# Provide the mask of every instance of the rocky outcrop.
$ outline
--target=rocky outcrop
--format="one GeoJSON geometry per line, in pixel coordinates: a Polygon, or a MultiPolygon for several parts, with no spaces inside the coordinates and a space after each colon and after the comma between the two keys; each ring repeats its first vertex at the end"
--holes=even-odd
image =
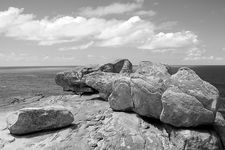
{"type": "Polygon", "coordinates": [[[113,91],[108,100],[111,108],[114,110],[125,111],[133,111],[139,114],[140,115],[150,117],[159,118],[160,114],[162,110],[161,96],[163,92],[163,81],[158,78],[156,78],[152,77],[151,79],[143,76],[138,75],[136,76],[126,77],[122,77],[116,80],[115,81],[113,85],[113,91]]]}
{"type": "Polygon", "coordinates": [[[163,93],[162,98],[162,105],[163,109],[161,114],[160,116],[160,120],[165,123],[167,123],[177,127],[182,126],[186,127],[195,126],[202,124],[212,124],[214,121],[214,116],[213,112],[207,109],[203,106],[201,102],[198,101],[195,97],[182,92],[178,87],[170,87],[163,93]]]}
{"type": "Polygon", "coordinates": [[[214,113],[214,116],[216,113],[218,108],[219,102],[219,92],[214,86],[207,82],[202,80],[194,71],[186,67],[182,67],[184,68],[180,68],[177,73],[171,76],[166,82],[167,87],[176,86],[183,92],[196,98],[205,108],[214,113]]]}
{"type": "Polygon", "coordinates": [[[112,85],[115,80],[120,76],[122,75],[114,73],[100,72],[94,72],[90,74],[86,74],[88,75],[84,76],[85,80],[85,84],[91,87],[99,92],[100,97],[101,97],[106,100],[108,100],[109,95],[111,94],[113,89],[112,90],[112,85]]]}
{"type": "Polygon", "coordinates": [[[136,71],[135,72],[139,74],[141,74],[147,76],[154,76],[159,78],[166,79],[170,77],[170,75],[168,71],[168,67],[165,65],[159,63],[155,63],[148,61],[144,61],[140,62],[136,71]]]}
{"type": "Polygon", "coordinates": [[[82,68],[77,71],[68,71],[57,73],[55,80],[56,84],[62,87],[64,91],[70,91],[74,92],[74,93],[79,95],[85,93],[91,93],[93,94],[97,92],[97,91],[90,87],[86,85],[83,78],[82,77],[87,73],[87,70],[90,70],[88,71],[88,72],[92,72],[90,71],[91,69],[93,72],[93,69],[84,67],[85,68],[82,68]]]}
{"type": "MultiPolygon", "coordinates": [[[[125,150],[132,149],[139,150],[148,149],[163,150],[161,149],[170,150],[222,150],[221,142],[218,136],[214,131],[212,127],[204,126],[200,128],[176,128],[151,118],[141,117],[134,113],[115,112],[110,109],[108,102],[99,100],[98,95],[86,96],[66,95],[64,96],[54,96],[42,98],[27,105],[27,107],[31,107],[35,106],[42,107],[48,105],[62,105],[69,108],[74,116],[74,120],[73,124],[67,128],[56,130],[36,133],[28,135],[18,136],[13,136],[9,134],[7,128],[1,127],[4,123],[5,119],[5,113],[11,109],[2,111],[0,110],[0,149],[4,150],[17,148],[25,150],[34,149],[65,149],[72,150],[76,149],[83,150],[94,149],[125,150]]],[[[20,107],[20,102],[11,106],[14,109],[20,107]]]]}
{"type": "Polygon", "coordinates": [[[219,103],[219,91],[213,86],[207,82],[202,80],[194,71],[188,68],[180,68],[177,73],[170,75],[168,71],[168,67],[162,64],[153,63],[148,61],[141,62],[134,74],[129,71],[121,71],[125,68],[129,68],[130,71],[132,65],[127,59],[117,61],[114,63],[109,63],[102,66],[96,71],[91,72],[86,71],[86,74],[82,76],[78,84],[86,86],[99,92],[99,95],[107,101],[108,99],[111,109],[118,111],[131,111],[143,116],[159,119],[163,122],[178,127],[187,127],[196,126],[204,124],[213,124],[219,103]]]}
{"type": "Polygon", "coordinates": [[[85,81],[86,77],[85,75],[87,75],[96,72],[106,72],[115,73],[128,74],[132,72],[132,66],[131,62],[127,59],[120,59],[113,62],[105,64],[99,67],[100,66],[95,66],[79,67],[73,70],[57,73],[55,79],[56,84],[62,87],[64,91],[72,91],[76,94],[80,95],[85,94],[93,94],[97,93],[96,89],[93,88],[87,85],[85,81]]]}
{"type": "Polygon", "coordinates": [[[116,60],[112,62],[105,64],[99,67],[99,70],[104,72],[119,73],[132,73],[132,63],[127,59],[119,59],[117,60],[116,60]]]}
{"type": "Polygon", "coordinates": [[[71,112],[64,107],[60,106],[49,106],[45,107],[40,107],[34,108],[36,107],[21,109],[9,115],[7,119],[7,127],[9,130],[11,134],[21,135],[22,134],[26,134],[39,131],[46,130],[50,130],[58,128],[61,128],[70,125],[74,120],[74,118],[71,112]]]}

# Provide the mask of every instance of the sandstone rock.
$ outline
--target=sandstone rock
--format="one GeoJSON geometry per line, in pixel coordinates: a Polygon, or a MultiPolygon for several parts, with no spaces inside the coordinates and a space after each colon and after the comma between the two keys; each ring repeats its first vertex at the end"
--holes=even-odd
{"type": "Polygon", "coordinates": [[[101,94],[99,94],[103,99],[107,100],[109,96],[112,92],[113,88],[112,90],[112,85],[115,79],[119,77],[120,76],[122,75],[114,73],[100,72],[94,72],[90,74],[88,74],[84,77],[85,79],[85,84],[92,88],[96,90],[101,94]]]}
{"type": "Polygon", "coordinates": [[[163,82],[157,78],[152,77],[151,79],[138,75],[140,76],[122,77],[119,79],[115,80],[113,87],[113,91],[109,98],[109,103],[111,108],[115,110],[125,111],[127,110],[131,110],[139,114],[139,115],[157,118],[159,118],[160,114],[162,110],[161,96],[163,92],[163,82]]]}
{"type": "Polygon", "coordinates": [[[180,127],[181,126],[185,127],[196,126],[202,124],[209,124],[213,123],[214,119],[214,115],[212,111],[206,109],[196,98],[192,96],[182,92],[178,87],[172,87],[170,88],[169,88],[163,93],[162,98],[162,102],[163,108],[162,112],[160,116],[160,120],[165,123],[168,123],[174,126],[180,127]]]}
{"type": "Polygon", "coordinates": [[[225,120],[221,113],[219,112],[217,112],[214,124],[213,123],[214,128],[219,136],[222,142],[224,149],[225,147],[225,120]]]}
{"type": "Polygon", "coordinates": [[[144,61],[140,62],[136,71],[136,73],[141,74],[147,76],[153,76],[158,77],[164,79],[166,79],[170,77],[170,75],[168,71],[168,69],[165,65],[158,63],[153,63],[149,61],[144,61]]]}
{"type": "Polygon", "coordinates": [[[120,59],[116,60],[110,63],[105,64],[99,67],[99,70],[104,72],[119,73],[131,73],[132,71],[132,63],[127,59],[120,59]]]}
{"type": "Polygon", "coordinates": [[[72,91],[76,94],[91,93],[96,93],[96,91],[92,88],[86,85],[83,78],[82,80],[82,78],[86,70],[89,70],[85,68],[82,69],[77,71],[68,71],[57,73],[55,79],[56,84],[62,87],[64,91],[72,91]]]}
{"type": "Polygon", "coordinates": [[[218,136],[217,135],[214,131],[210,131],[206,129],[194,129],[196,130],[188,129],[173,129],[170,133],[170,137],[171,143],[173,143],[176,148],[176,149],[189,150],[215,150],[222,149],[222,146],[218,136]]]}
{"type": "Polygon", "coordinates": [[[61,128],[70,125],[74,120],[73,114],[68,110],[64,107],[60,106],[47,106],[49,107],[29,108],[24,108],[17,111],[11,114],[7,119],[7,125],[9,130],[11,134],[18,134],[16,135],[26,134],[43,130],[50,130],[58,128],[61,128]]]}
{"type": "MultiPolygon", "coordinates": [[[[93,149],[122,150],[141,150],[145,149],[166,150],[222,150],[222,149],[219,137],[215,134],[214,129],[210,126],[201,127],[201,129],[197,128],[176,128],[151,118],[141,117],[133,113],[115,112],[110,109],[108,102],[98,100],[98,95],[86,96],[81,97],[74,95],[63,95],[58,96],[54,96],[42,98],[29,105],[36,106],[57,105],[70,106],[71,113],[75,114],[74,119],[75,124],[67,128],[44,133],[38,133],[17,137],[19,136],[14,137],[6,132],[7,130],[0,130],[0,147],[1,145],[1,138],[3,142],[1,150],[18,149],[28,150],[33,149],[63,149],[72,150],[76,149],[81,150],[93,149]],[[93,100],[94,97],[97,100],[93,100]]],[[[4,121],[6,110],[2,112],[0,108],[0,124],[4,121]]],[[[15,108],[14,104],[12,108],[15,108]]]]}
{"type": "Polygon", "coordinates": [[[202,103],[203,106],[207,109],[211,111],[215,114],[217,111],[219,103],[219,92],[214,86],[207,82],[202,80],[194,71],[186,67],[182,67],[184,68],[180,68],[177,73],[171,76],[170,79],[167,80],[166,83],[168,87],[173,86],[177,86],[183,92],[187,94],[195,97],[198,101],[202,103]]]}

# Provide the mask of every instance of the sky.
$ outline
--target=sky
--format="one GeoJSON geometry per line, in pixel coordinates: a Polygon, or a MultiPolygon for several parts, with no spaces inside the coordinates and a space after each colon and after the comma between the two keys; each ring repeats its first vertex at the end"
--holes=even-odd
{"type": "Polygon", "coordinates": [[[100,64],[108,62],[120,58],[125,58],[130,59],[134,65],[141,61],[150,61],[163,63],[173,65],[225,65],[225,0],[0,0],[0,66],[58,66],[77,65],[100,64]]]}

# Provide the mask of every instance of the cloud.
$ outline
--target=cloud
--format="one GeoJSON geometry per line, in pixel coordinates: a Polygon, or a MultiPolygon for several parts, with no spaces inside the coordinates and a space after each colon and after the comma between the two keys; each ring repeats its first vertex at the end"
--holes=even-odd
{"type": "Polygon", "coordinates": [[[198,43],[197,35],[189,31],[182,31],[184,32],[169,33],[165,33],[161,32],[157,34],[152,37],[151,37],[141,46],[138,48],[145,49],[152,49],[169,48],[178,48],[187,46],[192,45],[194,45],[198,43]]]}
{"type": "Polygon", "coordinates": [[[39,20],[35,18],[34,14],[24,14],[22,9],[10,7],[8,10],[0,12],[0,35],[2,35],[22,40],[36,41],[40,45],[51,45],[55,44],[71,42],[76,43],[73,47],[69,48],[62,48],[59,50],[63,51],[75,49],[84,49],[88,48],[92,46],[101,47],[131,47],[143,49],[166,49],[182,47],[194,45],[198,43],[197,35],[189,31],[178,32],[172,33],[163,33],[165,32],[155,33],[157,29],[154,24],[154,23],[147,20],[142,19],[138,16],[133,16],[126,20],[113,19],[93,18],[77,17],[67,16],[63,16],[51,19],[48,19],[48,17],[39,20]],[[86,41],[86,44],[82,44],[81,45],[82,41],[86,41]]]}
{"type": "Polygon", "coordinates": [[[107,6],[101,6],[96,8],[88,7],[80,8],[78,14],[82,16],[89,17],[100,17],[113,14],[121,14],[129,12],[131,12],[138,9],[142,7],[143,0],[139,1],[141,0],[131,3],[114,3],[107,6]]]}
{"type": "Polygon", "coordinates": [[[221,51],[225,51],[225,47],[221,49],[223,50],[221,51]]]}
{"type": "Polygon", "coordinates": [[[220,57],[211,56],[213,55],[207,56],[205,56],[206,51],[205,49],[201,49],[197,47],[193,47],[191,48],[187,51],[187,55],[184,59],[185,61],[190,60],[194,61],[199,60],[215,60],[219,61],[224,59],[220,57]]]}
{"type": "Polygon", "coordinates": [[[142,10],[134,12],[134,15],[141,16],[155,16],[156,14],[156,12],[151,10],[145,11],[147,10],[142,10]]]}
{"type": "Polygon", "coordinates": [[[94,41],[91,41],[87,43],[82,45],[72,46],[74,47],[69,47],[59,48],[59,51],[64,51],[77,50],[81,50],[86,49],[90,47],[94,44],[94,41]]]}

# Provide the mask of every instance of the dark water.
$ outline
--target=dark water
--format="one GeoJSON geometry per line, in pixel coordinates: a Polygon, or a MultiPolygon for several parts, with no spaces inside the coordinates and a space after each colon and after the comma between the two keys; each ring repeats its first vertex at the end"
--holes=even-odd
{"type": "Polygon", "coordinates": [[[55,84],[55,74],[62,71],[74,68],[75,67],[1,67],[0,70],[0,105],[5,103],[11,100],[11,98],[18,97],[27,97],[31,96],[40,95],[40,94],[48,96],[49,95],[56,95],[69,94],[64,92],[63,92],[61,87],[55,84]]]}
{"type": "MultiPolygon", "coordinates": [[[[29,95],[32,96],[37,94],[50,95],[54,95],[69,94],[62,91],[62,88],[55,84],[54,78],[56,73],[62,71],[75,68],[76,67],[68,66],[66,67],[0,67],[0,103],[8,100],[8,98],[19,96],[25,96],[29,95]]],[[[204,80],[209,82],[218,88],[222,97],[225,97],[225,66],[187,66],[192,69],[204,80]]],[[[174,74],[182,66],[171,66],[170,72],[174,74]]]]}

